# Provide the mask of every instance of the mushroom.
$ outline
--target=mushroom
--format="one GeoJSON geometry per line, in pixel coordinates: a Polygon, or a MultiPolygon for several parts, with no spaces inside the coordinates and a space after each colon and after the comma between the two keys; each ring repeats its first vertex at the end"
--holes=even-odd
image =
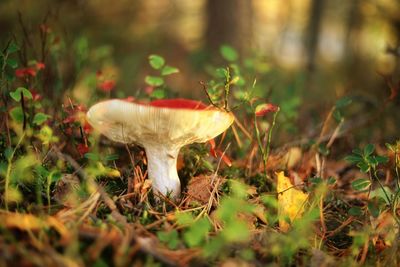
{"type": "Polygon", "coordinates": [[[153,189],[157,192],[174,198],[180,196],[180,182],[176,167],[179,150],[184,146],[196,142],[201,143],[210,140],[223,132],[232,124],[234,117],[230,112],[211,106],[207,106],[198,101],[183,99],[173,99],[157,100],[147,104],[130,102],[118,99],[114,99],[101,102],[92,106],[87,113],[88,122],[98,131],[113,141],[127,144],[134,143],[143,147],[147,155],[148,176],[152,183],[153,189]]]}

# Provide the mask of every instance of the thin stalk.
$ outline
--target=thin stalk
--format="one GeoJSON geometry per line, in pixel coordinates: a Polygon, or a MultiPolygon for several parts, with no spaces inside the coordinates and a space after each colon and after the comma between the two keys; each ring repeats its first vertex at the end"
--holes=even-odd
{"type": "Polygon", "coordinates": [[[266,151],[265,160],[265,166],[267,163],[269,158],[270,152],[270,147],[272,136],[272,132],[276,122],[276,118],[279,112],[279,108],[276,112],[274,112],[272,124],[270,128],[269,129],[268,134],[268,138],[266,146],[266,151]]]}
{"type": "Polygon", "coordinates": [[[213,101],[209,93],[208,93],[206,84],[202,81],[198,82],[201,84],[199,85],[202,85],[204,91],[210,104],[216,107],[218,107],[213,101]]]}
{"type": "MultiPolygon", "coordinates": [[[[389,204],[390,208],[392,212],[393,217],[398,225],[400,226],[400,220],[397,216],[396,212],[396,208],[393,201],[392,200],[389,196],[383,185],[377,175],[376,172],[375,167],[373,170],[373,176],[377,181],[387,200],[389,204]]],[[[370,172],[370,177],[371,175],[371,170],[370,172]]]]}
{"type": "Polygon", "coordinates": [[[7,84],[7,82],[5,78],[5,71],[7,64],[7,60],[9,55],[8,48],[11,42],[10,40],[5,49],[5,53],[3,54],[2,52],[3,58],[3,60],[1,70],[1,84],[0,88],[2,93],[3,91],[3,85],[6,84],[7,84]]]}
{"type": "Polygon", "coordinates": [[[397,180],[396,178],[397,186],[398,190],[400,190],[400,179],[399,170],[398,165],[399,167],[399,161],[398,157],[399,157],[397,146],[396,145],[395,154],[395,168],[396,176],[397,180]]]}
{"type": "Polygon", "coordinates": [[[23,92],[22,91],[20,92],[21,98],[21,107],[23,114],[23,129],[25,132],[26,128],[27,120],[25,110],[25,104],[23,92]]]}
{"type": "Polygon", "coordinates": [[[47,200],[48,212],[50,215],[50,208],[51,204],[50,191],[52,176],[52,173],[47,176],[46,194],[47,200]]]}
{"type": "Polygon", "coordinates": [[[254,111],[254,125],[255,133],[258,145],[259,148],[262,155],[264,171],[265,177],[267,177],[267,162],[266,160],[264,148],[261,139],[260,132],[258,126],[257,120],[257,116],[254,111]]]}
{"type": "Polygon", "coordinates": [[[276,118],[279,111],[279,110],[275,112],[274,113],[273,120],[271,126],[268,131],[267,140],[265,147],[261,139],[260,131],[259,130],[257,120],[257,116],[255,112],[254,113],[254,125],[255,133],[258,145],[259,148],[261,153],[263,162],[264,172],[266,178],[269,179],[267,172],[267,165],[270,153],[270,147],[272,136],[272,131],[274,127],[276,122],[276,118]]]}
{"type": "Polygon", "coordinates": [[[23,140],[25,136],[25,132],[24,132],[18,142],[11,155],[8,160],[8,164],[6,173],[5,182],[5,189],[4,193],[5,201],[5,207],[8,212],[8,204],[9,194],[8,190],[9,186],[11,173],[12,167],[12,161],[17,150],[23,140]]]}
{"type": "Polygon", "coordinates": [[[224,90],[225,94],[224,95],[224,108],[225,110],[229,110],[228,103],[228,99],[230,88],[230,71],[229,67],[227,67],[226,84],[225,82],[224,90]]]}

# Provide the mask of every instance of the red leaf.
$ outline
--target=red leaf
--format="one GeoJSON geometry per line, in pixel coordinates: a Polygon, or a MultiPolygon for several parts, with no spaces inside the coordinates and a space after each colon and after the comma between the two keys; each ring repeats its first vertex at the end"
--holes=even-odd
{"type": "Polygon", "coordinates": [[[34,101],[37,101],[42,99],[42,97],[35,89],[31,89],[29,90],[31,93],[34,101]]]}
{"type": "Polygon", "coordinates": [[[86,133],[84,134],[88,134],[91,133],[93,129],[89,123],[85,120],[83,127],[82,127],[84,132],[86,133]]]}
{"type": "Polygon", "coordinates": [[[232,167],[232,162],[228,156],[221,151],[219,150],[216,151],[216,152],[219,157],[221,157],[221,158],[224,163],[230,167],[231,165],[232,167]]]}
{"type": "Polygon", "coordinates": [[[42,62],[37,62],[36,65],[36,69],[38,70],[45,69],[45,64],[42,62]]]}
{"type": "Polygon", "coordinates": [[[214,139],[212,139],[207,142],[209,142],[211,147],[210,148],[210,153],[215,159],[217,156],[215,149],[216,145],[214,139]]]}
{"type": "Polygon", "coordinates": [[[19,68],[21,69],[16,69],[15,72],[16,77],[20,77],[21,79],[21,77],[32,76],[32,77],[36,76],[36,70],[32,68],[19,68]]]}
{"type": "Polygon", "coordinates": [[[255,114],[257,116],[263,116],[268,113],[273,112],[277,112],[279,109],[279,107],[271,103],[266,103],[259,105],[256,107],[255,114]]]}
{"type": "Polygon", "coordinates": [[[36,70],[32,68],[26,68],[25,72],[26,70],[26,75],[34,77],[35,75],[36,77],[36,70]]]}
{"type": "Polygon", "coordinates": [[[144,90],[147,95],[151,95],[154,90],[154,87],[150,86],[146,86],[144,90]]]}
{"type": "Polygon", "coordinates": [[[15,72],[16,77],[24,77],[25,75],[25,70],[23,69],[16,69],[15,72]]]}
{"type": "Polygon", "coordinates": [[[48,33],[52,30],[51,29],[48,25],[45,24],[41,24],[40,26],[40,30],[44,33],[48,33]]]}
{"type": "Polygon", "coordinates": [[[124,100],[130,102],[134,102],[135,100],[135,98],[131,96],[126,97],[124,100]]]}
{"type": "Polygon", "coordinates": [[[232,164],[232,162],[227,155],[222,152],[221,150],[217,149],[216,150],[216,145],[214,139],[212,139],[208,141],[210,144],[210,154],[215,158],[221,157],[222,161],[229,166],[233,165],[232,164]]]}
{"type": "Polygon", "coordinates": [[[81,156],[82,156],[88,152],[89,151],[89,147],[87,145],[83,144],[78,144],[76,147],[81,156]]]}
{"type": "Polygon", "coordinates": [[[63,122],[65,124],[69,124],[75,122],[76,118],[74,114],[73,114],[69,116],[64,119],[63,122]]]}
{"type": "Polygon", "coordinates": [[[107,92],[108,92],[114,89],[116,83],[114,82],[116,81],[110,80],[106,80],[102,82],[99,85],[99,87],[102,91],[107,92]]]}

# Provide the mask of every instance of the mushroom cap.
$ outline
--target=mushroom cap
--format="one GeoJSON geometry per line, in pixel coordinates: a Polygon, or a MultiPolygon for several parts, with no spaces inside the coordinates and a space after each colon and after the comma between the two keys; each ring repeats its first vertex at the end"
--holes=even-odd
{"type": "Polygon", "coordinates": [[[118,99],[114,99],[98,103],[91,107],[87,113],[87,117],[89,122],[93,127],[111,140],[122,143],[135,143],[141,145],[157,145],[161,143],[173,147],[178,147],[196,142],[205,142],[224,132],[233,123],[234,117],[232,113],[210,106],[206,106],[201,102],[184,99],[170,99],[153,101],[148,104],[130,102],[118,99]]]}

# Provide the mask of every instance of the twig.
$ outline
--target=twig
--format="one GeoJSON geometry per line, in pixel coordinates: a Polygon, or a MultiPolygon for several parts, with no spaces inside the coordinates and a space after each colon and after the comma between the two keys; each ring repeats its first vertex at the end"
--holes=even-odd
{"type": "Polygon", "coordinates": [[[211,97],[208,92],[206,84],[205,85],[204,81],[200,81],[199,84],[202,85],[204,91],[211,105],[212,105],[216,107],[218,107],[213,101],[211,97]]]}
{"type": "Polygon", "coordinates": [[[27,120],[25,110],[25,104],[23,92],[21,90],[20,94],[21,98],[21,105],[23,116],[23,129],[25,132],[26,128],[27,120]]]}
{"type": "Polygon", "coordinates": [[[174,266],[177,264],[171,260],[158,251],[157,247],[154,246],[153,242],[149,242],[149,239],[147,238],[138,237],[135,233],[133,225],[129,224],[126,219],[118,210],[116,205],[112,199],[108,195],[101,186],[100,186],[92,179],[90,179],[75,160],[71,156],[64,154],[56,147],[54,147],[54,151],[59,159],[66,161],[73,167],[82,180],[89,181],[91,182],[91,184],[100,195],[101,198],[106,205],[111,211],[111,216],[119,223],[124,227],[125,234],[130,235],[135,243],[139,245],[139,249],[143,252],[151,255],[158,260],[170,266],[174,266]]]}
{"type": "Polygon", "coordinates": [[[250,141],[252,141],[253,137],[252,139],[252,136],[241,123],[237,118],[238,117],[234,116],[234,121],[245,135],[247,136],[250,141]]]}

